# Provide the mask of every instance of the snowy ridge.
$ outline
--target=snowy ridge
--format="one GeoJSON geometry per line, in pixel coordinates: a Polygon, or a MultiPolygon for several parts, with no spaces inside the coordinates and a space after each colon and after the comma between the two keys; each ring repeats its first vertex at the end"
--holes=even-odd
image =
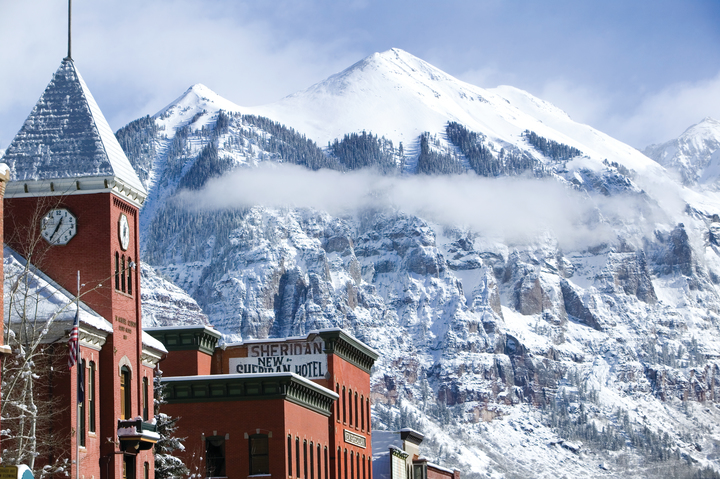
{"type": "Polygon", "coordinates": [[[644,150],[645,154],[667,168],[674,170],[679,174],[683,182],[688,185],[702,185],[716,190],[720,184],[720,121],[709,117],[704,119],[699,123],[688,128],[680,137],[659,145],[650,145],[644,150]]]}
{"type": "Polygon", "coordinates": [[[579,148],[587,155],[597,161],[611,157],[630,169],[658,168],[636,150],[589,127],[572,122],[564,112],[521,90],[505,87],[488,90],[460,81],[418,58],[400,49],[394,49],[381,53],[375,53],[345,70],[305,90],[268,105],[250,108],[246,110],[292,126],[322,145],[351,132],[369,131],[386,137],[397,145],[401,142],[409,147],[422,132],[439,133],[448,121],[456,121],[495,140],[527,148],[520,135],[526,128],[558,142],[579,148]]]}
{"type": "MultiPolygon", "coordinates": [[[[459,154],[444,132],[449,120],[485,136],[484,145],[496,155],[502,149],[543,168],[512,183],[489,176],[477,184],[489,190],[491,183],[509,187],[522,208],[496,221],[519,222],[528,202],[546,204],[526,192],[537,182],[553,182],[577,193],[577,201],[591,200],[595,207],[569,229],[589,228],[593,241],[576,246],[548,233],[521,241],[503,242],[482,228],[443,224],[393,208],[375,208],[336,216],[315,209],[247,205],[207,211],[181,208],[174,200],[184,185],[200,194],[213,192],[186,177],[200,165],[211,165],[222,179],[264,161],[284,162],[297,150],[308,155],[308,146],[264,121],[252,122],[223,112],[239,112],[201,87],[193,88],[153,119],[161,130],[152,138],[157,152],[150,165],[155,177],[143,216],[143,256],[162,276],[189,293],[228,342],[303,335],[314,329],[342,327],[381,353],[372,374],[374,428],[393,430],[409,427],[425,433],[421,454],[435,463],[463,470],[463,477],[557,477],[559,469],[569,477],[657,477],[659,470],[669,476],[695,477],[703,467],[717,468],[720,436],[720,195],[676,184],[663,167],[628,146],[573,120],[554,106],[509,86],[487,91],[461,82],[403,51],[393,50],[368,58],[321,83],[270,106],[241,110],[278,120],[321,143],[362,129],[406,143],[406,166],[419,158],[418,134],[430,132],[435,153],[459,154]],[[567,161],[548,158],[520,134],[527,129],[545,139],[583,151],[567,161]],[[286,141],[274,151],[271,139],[286,141]]],[[[475,217],[506,206],[490,197],[484,205],[469,205],[475,217]]],[[[549,208],[557,216],[570,216],[573,204],[549,208]]],[[[427,174],[425,184],[438,179],[427,174]]]]}

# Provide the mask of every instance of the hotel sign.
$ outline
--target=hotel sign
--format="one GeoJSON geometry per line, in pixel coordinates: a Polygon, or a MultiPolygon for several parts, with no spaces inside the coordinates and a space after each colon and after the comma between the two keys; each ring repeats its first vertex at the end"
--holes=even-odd
{"type": "Polygon", "coordinates": [[[362,448],[366,448],[366,438],[363,436],[352,432],[348,430],[344,429],[344,440],[345,442],[362,448]]]}
{"type": "Polygon", "coordinates": [[[250,344],[248,348],[248,357],[229,358],[229,372],[237,374],[292,372],[308,379],[324,379],[327,372],[327,355],[323,353],[324,349],[324,342],[319,340],[308,342],[309,341],[250,344]]]}

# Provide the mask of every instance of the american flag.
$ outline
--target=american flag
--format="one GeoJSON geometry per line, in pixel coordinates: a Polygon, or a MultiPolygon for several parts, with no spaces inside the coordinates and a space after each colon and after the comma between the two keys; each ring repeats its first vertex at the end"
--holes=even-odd
{"type": "Polygon", "coordinates": [[[79,353],[79,305],[76,311],[76,315],[74,321],[73,327],[70,333],[69,344],[68,366],[70,370],[76,364],[79,353]]]}

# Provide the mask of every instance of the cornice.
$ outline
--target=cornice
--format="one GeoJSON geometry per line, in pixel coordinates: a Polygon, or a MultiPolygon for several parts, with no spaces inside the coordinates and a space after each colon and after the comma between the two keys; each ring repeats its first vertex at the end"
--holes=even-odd
{"type": "Polygon", "coordinates": [[[94,328],[86,324],[80,323],[79,332],[79,341],[80,345],[97,351],[101,350],[106,341],[108,333],[104,331],[94,328]]]}
{"type": "Polygon", "coordinates": [[[190,376],[178,378],[174,377],[162,379],[165,393],[165,399],[169,404],[180,403],[264,400],[281,399],[297,404],[327,417],[331,415],[332,406],[337,397],[332,391],[291,373],[280,373],[278,374],[250,375],[216,375],[196,377],[190,376]]]}
{"type": "Polygon", "coordinates": [[[174,351],[200,351],[209,355],[213,354],[221,335],[218,331],[203,325],[198,326],[176,327],[161,328],[163,327],[148,328],[144,328],[144,331],[162,343],[169,352],[174,351]]]}
{"type": "Polygon", "coordinates": [[[329,354],[334,354],[361,369],[369,374],[373,365],[380,355],[371,348],[342,330],[325,330],[318,333],[325,343],[325,352],[329,354]]]}
{"type": "Polygon", "coordinates": [[[10,181],[6,187],[5,196],[9,198],[17,198],[92,194],[110,192],[140,208],[144,203],[147,193],[131,186],[116,176],[101,176],[97,177],[85,177],[50,179],[27,181],[10,181]]]}

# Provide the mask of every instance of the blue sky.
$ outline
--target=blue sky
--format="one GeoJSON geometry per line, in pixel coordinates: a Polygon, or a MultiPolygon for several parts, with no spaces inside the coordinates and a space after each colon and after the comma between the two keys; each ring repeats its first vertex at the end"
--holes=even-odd
{"type": "MultiPolygon", "coordinates": [[[[508,83],[564,108],[573,119],[591,125],[638,148],[672,138],[706,116],[720,117],[720,1],[606,0],[425,1],[323,0],[270,1],[212,0],[74,0],[73,5],[73,58],[114,130],[136,118],[155,113],[195,83],[203,83],[221,95],[244,107],[268,103],[307,87],[377,51],[399,47],[468,82],[487,88],[508,83]]],[[[0,0],[0,148],[7,147],[66,53],[67,0],[0,0]]]]}

